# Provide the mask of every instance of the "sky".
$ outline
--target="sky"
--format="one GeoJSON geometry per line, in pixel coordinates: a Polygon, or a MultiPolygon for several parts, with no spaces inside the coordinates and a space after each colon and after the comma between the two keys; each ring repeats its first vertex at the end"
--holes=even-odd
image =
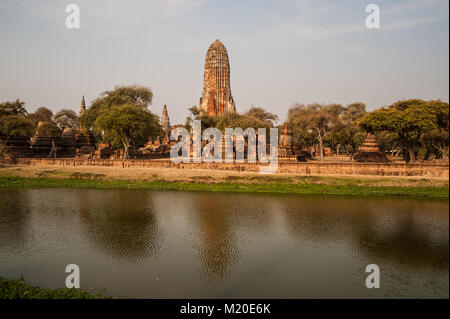
{"type": "Polygon", "coordinates": [[[404,99],[415,98],[449,100],[449,0],[226,0],[0,0],[0,102],[19,99],[25,101],[29,113],[43,105],[56,112],[63,107],[79,111],[82,94],[88,105],[104,91],[113,89],[117,85],[139,84],[150,87],[154,94],[151,110],[161,116],[163,104],[167,105],[171,124],[182,124],[188,113],[188,108],[199,103],[201,97],[205,54],[210,44],[217,38],[227,47],[231,70],[231,88],[238,112],[244,112],[252,106],[259,106],[280,116],[280,124],[285,120],[289,108],[295,103],[341,103],[345,105],[356,101],[365,103],[370,110],[404,99]],[[68,29],[65,24],[67,4],[76,3],[80,9],[80,29],[68,29]],[[367,28],[365,22],[367,15],[365,8],[372,2],[380,7],[380,29],[367,28]]]}

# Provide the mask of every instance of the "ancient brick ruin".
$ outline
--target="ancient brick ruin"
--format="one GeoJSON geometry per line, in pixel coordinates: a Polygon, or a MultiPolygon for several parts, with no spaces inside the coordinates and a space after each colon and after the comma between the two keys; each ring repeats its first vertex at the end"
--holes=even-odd
{"type": "Polygon", "coordinates": [[[165,142],[169,142],[170,138],[170,130],[171,132],[170,122],[166,105],[164,105],[163,108],[163,112],[162,114],[160,123],[162,127],[164,134],[164,140],[165,142]]]}
{"type": "Polygon", "coordinates": [[[293,155],[295,154],[294,151],[293,136],[293,132],[289,125],[285,123],[282,128],[281,130],[279,142],[279,149],[278,151],[279,157],[284,158],[288,158],[293,155]]]}
{"type": "Polygon", "coordinates": [[[4,147],[4,153],[9,157],[32,157],[32,152],[30,146],[30,142],[27,138],[21,137],[12,137],[8,138],[5,136],[0,135],[0,147],[4,147]]]}
{"type": "Polygon", "coordinates": [[[354,160],[357,162],[389,162],[389,161],[385,153],[381,152],[377,140],[376,135],[368,133],[366,138],[362,146],[358,150],[358,151],[354,156],[354,160]]]}
{"type": "Polygon", "coordinates": [[[215,42],[211,44],[207,52],[205,60],[205,65],[202,96],[200,99],[200,110],[211,116],[219,116],[229,112],[235,112],[236,110],[234,101],[231,94],[230,79],[230,65],[227,51],[224,45],[217,39],[215,42]]]}

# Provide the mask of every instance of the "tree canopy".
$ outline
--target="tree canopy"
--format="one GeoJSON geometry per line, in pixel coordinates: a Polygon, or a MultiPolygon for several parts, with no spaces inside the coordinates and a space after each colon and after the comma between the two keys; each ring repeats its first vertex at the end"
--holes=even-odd
{"type": "Polygon", "coordinates": [[[15,101],[8,101],[1,103],[0,104],[0,118],[6,116],[25,116],[28,114],[24,106],[25,102],[21,101],[18,99],[15,101]]]}
{"type": "Polygon", "coordinates": [[[34,132],[34,126],[31,120],[26,117],[22,115],[8,115],[6,116],[0,116],[0,157],[4,155],[5,147],[12,138],[23,138],[29,140],[34,132]]]}
{"type": "Polygon", "coordinates": [[[36,128],[40,121],[41,122],[52,122],[53,120],[53,112],[49,109],[45,107],[39,107],[35,112],[28,115],[29,117],[34,123],[36,128]]]}
{"type": "Polygon", "coordinates": [[[93,128],[93,124],[103,111],[113,107],[128,104],[132,104],[143,109],[147,109],[152,102],[153,96],[151,89],[146,87],[137,85],[121,86],[116,86],[113,90],[109,90],[102,93],[101,96],[94,100],[91,105],[81,117],[80,120],[83,126],[88,129],[93,128]]]}
{"type": "Polygon", "coordinates": [[[259,107],[252,106],[249,110],[244,113],[243,115],[251,118],[257,119],[258,121],[270,123],[271,123],[273,126],[274,122],[278,121],[278,116],[272,113],[265,111],[263,108],[259,107]]]}
{"type": "Polygon", "coordinates": [[[57,125],[53,122],[42,122],[41,120],[40,124],[37,129],[37,134],[38,136],[47,137],[59,137],[61,136],[61,132],[57,125]]]}
{"type": "Polygon", "coordinates": [[[428,137],[431,132],[436,132],[432,136],[437,137],[438,141],[434,141],[443,147],[448,146],[448,104],[441,101],[425,101],[417,99],[411,99],[397,102],[388,107],[383,107],[365,115],[359,122],[360,126],[365,130],[372,133],[387,132],[396,134],[396,141],[403,151],[403,155],[406,161],[414,163],[418,149],[428,137]]]}
{"type": "Polygon", "coordinates": [[[129,149],[132,144],[137,145],[146,143],[150,136],[155,137],[161,134],[161,127],[159,124],[158,116],[143,108],[142,105],[128,103],[128,104],[112,106],[109,110],[101,113],[94,123],[94,127],[97,132],[103,136],[103,140],[117,146],[121,145],[124,149],[124,160],[129,158],[129,149]]]}
{"type": "Polygon", "coordinates": [[[63,109],[61,110],[55,114],[54,118],[55,124],[59,127],[61,131],[63,131],[67,128],[74,130],[78,130],[78,118],[76,113],[72,110],[67,109],[63,109]]]}
{"type": "Polygon", "coordinates": [[[312,133],[318,142],[319,146],[320,160],[324,162],[324,153],[323,149],[324,145],[324,139],[332,132],[342,127],[342,124],[339,118],[343,110],[342,106],[338,104],[320,104],[319,103],[306,105],[300,104],[296,104],[289,109],[288,114],[288,122],[291,127],[294,128],[294,133],[305,132],[312,133]]]}

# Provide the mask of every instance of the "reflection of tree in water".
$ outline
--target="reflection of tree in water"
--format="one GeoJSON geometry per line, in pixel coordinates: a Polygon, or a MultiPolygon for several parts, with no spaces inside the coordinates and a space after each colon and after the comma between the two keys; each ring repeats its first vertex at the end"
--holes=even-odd
{"type": "MultiPolygon", "coordinates": [[[[369,214],[354,224],[353,241],[354,249],[358,251],[361,255],[366,255],[367,260],[387,259],[404,264],[416,267],[429,267],[441,269],[448,269],[449,251],[449,245],[448,222],[446,231],[436,231],[439,226],[424,223],[419,221],[415,212],[413,204],[409,204],[404,211],[399,212],[392,211],[396,214],[393,225],[387,230],[379,222],[377,214],[369,214]]],[[[445,222],[442,214],[440,222],[445,222]]]]}
{"type": "Polygon", "coordinates": [[[348,207],[346,203],[342,203],[341,199],[335,198],[303,197],[297,197],[287,196],[280,199],[280,204],[283,208],[284,218],[288,231],[295,236],[302,239],[320,243],[329,242],[334,242],[342,240],[349,227],[349,214],[345,212],[348,207]]]}
{"type": "Polygon", "coordinates": [[[231,213],[225,196],[215,196],[215,194],[209,194],[209,196],[201,196],[195,207],[197,213],[200,232],[200,241],[198,249],[199,259],[203,266],[202,275],[205,279],[213,280],[214,279],[223,279],[231,273],[233,265],[235,264],[239,256],[239,253],[235,237],[231,228],[231,221],[230,216],[226,213],[231,213]]]}
{"type": "Polygon", "coordinates": [[[89,239],[92,246],[100,250],[104,253],[125,262],[131,263],[135,263],[157,255],[161,246],[162,240],[162,235],[155,216],[152,211],[151,198],[147,192],[135,190],[131,191],[121,190],[102,190],[97,192],[93,190],[84,192],[80,192],[79,211],[81,223],[84,228],[85,233],[89,239]]]}
{"type": "Polygon", "coordinates": [[[291,233],[302,240],[311,240],[320,244],[342,242],[349,242],[355,251],[368,260],[385,259],[413,266],[423,266],[435,268],[448,268],[449,248],[448,221],[448,215],[439,203],[404,200],[323,198],[288,198],[283,201],[286,226],[291,233]],[[427,212],[435,212],[437,208],[437,213],[429,214],[427,212]]]}
{"type": "Polygon", "coordinates": [[[11,255],[19,253],[33,241],[31,229],[29,227],[29,220],[31,216],[27,191],[20,191],[14,190],[12,191],[0,191],[0,252],[6,255],[11,255]]]}

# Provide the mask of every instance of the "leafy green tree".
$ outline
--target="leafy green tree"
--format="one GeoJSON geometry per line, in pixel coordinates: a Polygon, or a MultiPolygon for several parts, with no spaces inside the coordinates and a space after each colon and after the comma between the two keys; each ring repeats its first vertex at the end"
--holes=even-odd
{"type": "Polygon", "coordinates": [[[44,122],[40,121],[40,124],[37,129],[37,134],[38,136],[49,137],[59,137],[61,136],[61,132],[57,125],[53,122],[44,122]]]}
{"type": "Polygon", "coordinates": [[[189,110],[189,114],[187,118],[186,119],[184,127],[189,130],[192,128],[193,121],[196,120],[200,120],[202,129],[203,130],[210,127],[216,127],[217,121],[218,121],[218,117],[211,116],[201,111],[198,107],[199,106],[193,106],[188,109],[189,110]]]}
{"type": "Polygon", "coordinates": [[[28,140],[33,134],[34,130],[34,126],[31,120],[26,117],[22,115],[11,115],[0,117],[0,156],[4,155],[5,148],[9,141],[13,138],[24,138],[28,140]]]}
{"type": "Polygon", "coordinates": [[[344,108],[340,117],[342,123],[344,127],[343,129],[347,137],[346,140],[347,151],[351,158],[355,154],[358,148],[364,141],[366,134],[363,132],[358,124],[358,120],[367,114],[366,109],[366,105],[360,102],[356,102],[348,105],[344,108]]]}
{"type": "Polygon", "coordinates": [[[26,102],[23,102],[18,99],[14,102],[10,101],[0,103],[0,119],[4,116],[26,116],[27,112],[24,106],[26,102]]]}
{"type": "Polygon", "coordinates": [[[349,144],[349,136],[344,128],[330,132],[330,134],[324,138],[324,144],[328,146],[334,151],[339,154],[339,150],[343,145],[344,147],[349,144]]]}
{"type": "Polygon", "coordinates": [[[61,110],[55,114],[54,118],[55,124],[59,127],[61,131],[63,131],[67,128],[69,128],[73,130],[77,130],[78,128],[78,118],[76,113],[72,110],[67,109],[63,109],[61,110]]]}
{"type": "Polygon", "coordinates": [[[113,90],[109,90],[102,93],[101,96],[94,100],[91,105],[81,117],[80,120],[83,127],[91,130],[95,121],[102,113],[104,111],[113,107],[128,104],[133,104],[145,110],[152,103],[153,95],[151,89],[146,87],[137,85],[121,86],[116,86],[113,90]]]}
{"type": "Polygon", "coordinates": [[[264,128],[268,129],[274,126],[271,121],[262,120],[258,118],[251,116],[245,115],[247,114],[242,115],[235,112],[231,112],[223,115],[219,117],[215,127],[224,132],[226,128],[240,128],[244,130],[248,128],[253,128],[256,132],[260,128],[264,128]]]}
{"type": "Polygon", "coordinates": [[[318,143],[316,136],[316,134],[310,129],[304,129],[297,127],[292,127],[291,125],[291,127],[293,131],[293,141],[294,145],[295,145],[301,149],[304,148],[308,149],[311,154],[312,152],[312,147],[318,143]]]}
{"type": "Polygon", "coordinates": [[[382,131],[377,133],[377,140],[379,144],[380,148],[381,151],[386,152],[391,152],[391,155],[395,155],[401,152],[401,148],[398,142],[399,138],[398,139],[398,134],[394,132],[384,131],[382,131]]]}
{"type": "Polygon", "coordinates": [[[397,143],[401,147],[405,160],[410,163],[415,163],[417,148],[421,146],[421,137],[426,133],[438,128],[438,118],[436,114],[431,111],[432,108],[429,103],[422,100],[413,99],[397,102],[387,108],[385,107],[374,111],[364,116],[359,122],[362,128],[369,132],[376,133],[386,131],[397,134],[398,138],[397,143]]]}
{"type": "Polygon", "coordinates": [[[298,131],[306,130],[309,133],[313,133],[319,145],[320,161],[324,162],[324,139],[332,132],[342,128],[342,124],[339,118],[342,112],[343,108],[340,104],[331,104],[325,105],[316,103],[307,105],[296,104],[288,110],[288,122],[292,128],[294,128],[298,131]]]}
{"type": "Polygon", "coordinates": [[[39,122],[52,122],[53,116],[53,112],[49,109],[45,107],[39,107],[35,112],[28,115],[30,119],[34,122],[36,128],[38,126],[39,122]]]}
{"type": "Polygon", "coordinates": [[[250,109],[243,114],[245,116],[256,119],[261,122],[266,122],[272,124],[273,127],[274,123],[278,121],[278,116],[263,109],[264,108],[252,106],[250,109]]]}
{"type": "Polygon", "coordinates": [[[449,104],[438,100],[432,100],[425,103],[425,108],[432,114],[436,117],[436,127],[433,129],[423,134],[420,139],[426,150],[424,157],[426,161],[433,152],[437,157],[442,157],[448,161],[449,155],[449,104]]]}
{"type": "Polygon", "coordinates": [[[160,125],[158,116],[143,108],[142,105],[129,103],[117,106],[112,106],[100,114],[93,124],[95,130],[102,135],[105,141],[110,143],[114,146],[123,146],[124,152],[123,160],[129,159],[129,149],[132,144],[137,145],[141,145],[147,142],[149,137],[155,137],[162,134],[162,129],[160,125]]]}

